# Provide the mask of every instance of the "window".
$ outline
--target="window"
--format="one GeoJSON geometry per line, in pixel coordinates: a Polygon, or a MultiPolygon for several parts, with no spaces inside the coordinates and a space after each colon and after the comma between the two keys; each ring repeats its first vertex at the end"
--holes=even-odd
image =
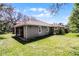
{"type": "Polygon", "coordinates": [[[46,32],[49,32],[49,27],[47,27],[46,32]]]}
{"type": "Polygon", "coordinates": [[[42,31],[42,27],[40,25],[38,28],[38,32],[41,33],[42,31]]]}
{"type": "Polygon", "coordinates": [[[57,29],[57,27],[54,28],[57,29]]]}

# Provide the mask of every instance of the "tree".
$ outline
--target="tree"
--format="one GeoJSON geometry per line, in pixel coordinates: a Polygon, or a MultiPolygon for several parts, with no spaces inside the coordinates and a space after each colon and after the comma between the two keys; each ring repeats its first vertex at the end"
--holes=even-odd
{"type": "Polygon", "coordinates": [[[1,33],[2,32],[9,31],[11,30],[11,27],[13,23],[11,23],[13,20],[12,16],[13,12],[13,6],[12,8],[9,4],[5,4],[1,3],[0,6],[0,22],[1,24],[0,25],[2,25],[0,28],[1,33]]]}
{"type": "Polygon", "coordinates": [[[64,3],[53,3],[53,5],[52,3],[48,9],[49,12],[53,15],[53,14],[57,14],[59,10],[60,10],[62,6],[67,5],[64,3]]]}
{"type": "Polygon", "coordinates": [[[77,4],[74,4],[74,7],[70,17],[69,18],[69,23],[68,24],[71,32],[78,33],[79,33],[79,3],[75,3],[77,4]]]}
{"type": "Polygon", "coordinates": [[[64,28],[59,28],[59,33],[57,33],[62,35],[66,33],[65,32],[64,28]]]}
{"type": "Polygon", "coordinates": [[[15,20],[14,14],[14,12],[15,14],[14,9],[11,5],[7,4],[0,3],[0,32],[5,32],[12,31],[12,29],[16,19],[15,20]]]}

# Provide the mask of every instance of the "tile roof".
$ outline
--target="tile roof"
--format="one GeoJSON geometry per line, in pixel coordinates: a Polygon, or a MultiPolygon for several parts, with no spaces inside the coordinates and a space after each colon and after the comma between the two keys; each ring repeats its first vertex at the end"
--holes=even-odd
{"type": "Polygon", "coordinates": [[[25,20],[19,21],[17,23],[14,27],[17,27],[26,25],[30,25],[43,26],[50,26],[50,24],[44,22],[36,19],[37,18],[31,17],[29,17],[29,18],[25,20]]]}
{"type": "Polygon", "coordinates": [[[62,24],[51,24],[51,27],[66,27],[62,24]]]}
{"type": "Polygon", "coordinates": [[[18,21],[14,27],[18,27],[26,25],[32,25],[39,26],[43,26],[56,27],[65,27],[62,23],[58,24],[57,23],[49,24],[45,22],[38,20],[36,18],[29,16],[31,17],[26,17],[24,20],[18,21]]]}

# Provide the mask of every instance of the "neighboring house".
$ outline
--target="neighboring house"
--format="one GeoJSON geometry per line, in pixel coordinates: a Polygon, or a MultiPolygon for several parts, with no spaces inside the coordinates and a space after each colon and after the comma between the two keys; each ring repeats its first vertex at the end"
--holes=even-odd
{"type": "Polygon", "coordinates": [[[59,30],[62,29],[65,31],[65,26],[62,24],[61,23],[59,24],[53,23],[55,24],[51,24],[52,29],[52,31],[53,29],[52,34],[59,34],[59,30]]]}
{"type": "Polygon", "coordinates": [[[39,20],[34,19],[36,18],[30,17],[26,20],[20,21],[14,26],[14,30],[16,34],[16,36],[24,38],[22,39],[26,41],[28,40],[26,39],[36,38],[34,37],[43,36],[50,34],[50,24],[43,22],[39,20]]]}

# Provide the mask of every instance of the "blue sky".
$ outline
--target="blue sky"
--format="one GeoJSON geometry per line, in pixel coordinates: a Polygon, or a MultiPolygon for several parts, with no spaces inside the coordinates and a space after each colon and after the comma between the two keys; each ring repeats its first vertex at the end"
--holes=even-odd
{"type": "Polygon", "coordinates": [[[55,16],[51,15],[49,11],[47,9],[52,5],[49,3],[13,3],[12,6],[17,10],[15,11],[20,12],[26,15],[35,17],[40,20],[48,23],[60,23],[67,24],[68,20],[68,16],[69,17],[71,13],[73,8],[73,4],[69,3],[70,4],[64,4],[66,5],[62,6],[60,10],[55,16]]]}

